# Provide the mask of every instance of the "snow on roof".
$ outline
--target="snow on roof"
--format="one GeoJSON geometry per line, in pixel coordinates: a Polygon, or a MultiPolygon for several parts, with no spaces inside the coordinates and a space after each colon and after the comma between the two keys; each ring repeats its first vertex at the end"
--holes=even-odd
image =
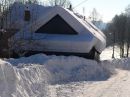
{"type": "Polygon", "coordinates": [[[31,15],[31,19],[29,23],[28,24],[32,23],[33,21],[38,19],[44,12],[48,11],[51,7],[45,7],[41,5],[33,4],[25,4],[25,5],[21,3],[17,2],[15,2],[11,7],[10,5],[10,10],[8,14],[8,21],[10,25],[7,26],[11,27],[10,26],[20,29],[23,27],[25,27],[23,26],[27,23],[24,21],[24,12],[27,8],[27,6],[30,11],[31,15]]]}
{"type": "MultiPolygon", "coordinates": [[[[104,34],[96,27],[89,21],[87,20],[83,20],[83,19],[79,17],[79,15],[67,9],[65,9],[61,7],[57,6],[53,7],[45,7],[40,5],[34,4],[25,5],[21,4],[14,4],[13,8],[12,9],[12,13],[10,14],[15,15],[13,14],[17,15],[15,17],[11,17],[12,19],[12,23],[16,25],[16,26],[18,25],[21,30],[17,33],[19,33],[23,32],[27,34],[24,35],[29,35],[28,32],[34,32],[40,28],[42,26],[52,19],[54,16],[59,15],[71,26],[74,30],[80,34],[86,34],[97,39],[97,43],[93,43],[97,45],[95,47],[100,53],[106,46],[106,38],[104,34]],[[27,7],[28,7],[28,10],[30,10],[31,16],[31,20],[29,22],[25,22],[24,19],[24,12],[27,7]]],[[[18,35],[19,34],[15,35],[18,36],[18,35]]],[[[19,35],[21,35],[20,33],[19,35]]]]}
{"type": "MultiPolygon", "coordinates": [[[[82,20],[76,12],[76,14],[73,12],[67,9],[65,9],[61,7],[58,6],[54,7],[45,7],[41,5],[34,4],[30,4],[24,5],[20,3],[14,3],[11,8],[11,13],[10,13],[12,17],[11,18],[11,23],[13,24],[17,23],[15,24],[20,24],[20,23],[24,25],[25,24],[24,21],[24,11],[27,10],[25,9],[30,10],[31,15],[31,19],[30,23],[27,24],[30,24],[26,29],[28,28],[29,31],[29,27],[32,27],[33,28],[32,31],[34,30],[34,31],[38,29],[39,27],[43,25],[57,14],[58,14],[73,28],[79,33],[89,32],[93,33],[94,31],[89,30],[91,29],[95,29],[95,33],[96,32],[100,33],[104,38],[106,36],[96,27],[90,22],[88,20],[84,20],[88,23],[86,24],[83,20],[83,18],[82,20]],[[89,26],[89,28],[88,28],[87,26],[89,26]],[[15,14],[15,18],[14,16],[15,14]],[[87,25],[85,26],[83,25],[87,25]],[[87,27],[87,30],[86,28],[87,27]]],[[[24,27],[22,26],[20,29],[21,29],[24,27]]]]}

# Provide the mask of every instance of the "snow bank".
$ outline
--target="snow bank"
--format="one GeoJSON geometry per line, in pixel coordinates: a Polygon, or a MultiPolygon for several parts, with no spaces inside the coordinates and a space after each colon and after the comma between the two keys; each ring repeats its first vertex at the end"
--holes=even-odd
{"type": "Polygon", "coordinates": [[[24,66],[22,65],[28,66],[36,64],[40,64],[41,66],[45,67],[48,72],[50,72],[51,76],[50,80],[48,81],[52,84],[56,84],[69,82],[78,81],[87,81],[104,80],[110,76],[111,75],[111,71],[107,68],[106,67],[106,66],[101,63],[97,63],[97,62],[92,60],[88,60],[83,58],[72,56],[67,57],[63,56],[54,56],[56,55],[51,56],[47,56],[43,54],[38,54],[27,58],[24,57],[19,59],[12,59],[6,60],[9,62],[14,65],[19,67],[20,66],[24,66]]]}
{"type": "Polygon", "coordinates": [[[44,67],[38,66],[40,65],[21,67],[18,68],[11,65],[10,63],[0,60],[0,97],[49,97],[47,96],[49,92],[48,91],[47,79],[49,75],[49,74],[44,67]]]}
{"type": "Polygon", "coordinates": [[[18,59],[6,59],[5,61],[1,60],[0,61],[0,97],[48,97],[50,93],[49,88],[49,84],[64,84],[70,82],[90,81],[105,80],[111,76],[112,70],[111,66],[108,64],[107,63],[109,62],[103,63],[105,62],[98,63],[95,61],[73,56],[66,57],[64,56],[54,56],[56,55],[51,56],[47,56],[43,54],[38,54],[25,58],[27,57],[23,57],[18,59]]]}
{"type": "Polygon", "coordinates": [[[111,63],[114,67],[115,65],[115,68],[123,69],[128,70],[130,70],[130,58],[123,58],[121,59],[117,59],[111,60],[111,63]]]}
{"type": "MultiPolygon", "coordinates": [[[[125,69],[126,70],[130,70],[130,58],[120,58],[120,52],[119,54],[120,50],[118,46],[115,46],[114,52],[115,50],[114,55],[114,57],[116,58],[112,59],[113,47],[111,46],[109,47],[108,47],[101,53],[100,57],[103,62],[103,64],[110,64],[106,66],[110,66],[110,65],[115,67],[113,68],[125,69]]],[[[126,54],[126,51],[125,52],[126,54]]]]}
{"type": "Polygon", "coordinates": [[[50,71],[54,80],[51,81],[51,83],[59,83],[57,84],[62,83],[78,81],[88,81],[103,80],[109,77],[110,76],[110,72],[100,64],[99,64],[95,61],[89,60],[83,59],[85,58],[73,57],[65,57],[63,56],[58,58],[54,57],[53,57],[45,63],[46,68],[50,71]]]}

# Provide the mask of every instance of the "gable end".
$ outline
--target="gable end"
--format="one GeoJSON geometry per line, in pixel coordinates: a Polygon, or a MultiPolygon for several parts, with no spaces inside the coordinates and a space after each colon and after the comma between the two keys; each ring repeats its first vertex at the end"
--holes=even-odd
{"type": "Polygon", "coordinates": [[[38,29],[35,33],[39,33],[54,34],[68,34],[71,35],[69,34],[73,35],[78,34],[64,19],[62,19],[62,17],[58,15],[55,16],[49,21],[38,29]]]}

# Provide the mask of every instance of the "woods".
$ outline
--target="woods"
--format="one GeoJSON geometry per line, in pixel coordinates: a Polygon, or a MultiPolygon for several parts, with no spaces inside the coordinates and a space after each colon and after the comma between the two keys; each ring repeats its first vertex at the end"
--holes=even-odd
{"type": "Polygon", "coordinates": [[[114,48],[115,48],[114,46],[117,45],[119,46],[120,50],[120,57],[127,57],[129,56],[129,52],[130,38],[130,6],[128,6],[125,11],[125,12],[119,15],[116,15],[112,20],[110,23],[109,22],[105,31],[106,33],[107,38],[108,36],[108,45],[113,45],[113,55],[112,56],[114,59],[114,48]]]}

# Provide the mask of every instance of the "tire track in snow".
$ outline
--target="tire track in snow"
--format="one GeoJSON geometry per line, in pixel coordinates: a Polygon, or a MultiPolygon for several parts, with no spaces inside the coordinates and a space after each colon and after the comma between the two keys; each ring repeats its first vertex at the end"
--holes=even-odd
{"type": "Polygon", "coordinates": [[[86,82],[82,82],[74,83],[63,85],[59,85],[51,86],[51,87],[55,93],[52,93],[56,95],[55,96],[53,95],[50,97],[129,97],[130,93],[130,71],[122,70],[118,70],[117,69],[118,73],[106,81],[99,81],[90,83],[86,82]]]}
{"type": "Polygon", "coordinates": [[[130,73],[130,72],[121,70],[118,75],[116,79],[111,83],[109,87],[108,87],[103,91],[101,95],[97,96],[100,97],[105,97],[103,96],[108,97],[123,97],[122,92],[121,91],[124,85],[125,85],[123,81],[125,80],[123,79],[127,80],[130,78],[129,76],[128,78],[128,73],[130,73]],[[126,78],[127,78],[128,79],[126,79],[126,78]]]}

